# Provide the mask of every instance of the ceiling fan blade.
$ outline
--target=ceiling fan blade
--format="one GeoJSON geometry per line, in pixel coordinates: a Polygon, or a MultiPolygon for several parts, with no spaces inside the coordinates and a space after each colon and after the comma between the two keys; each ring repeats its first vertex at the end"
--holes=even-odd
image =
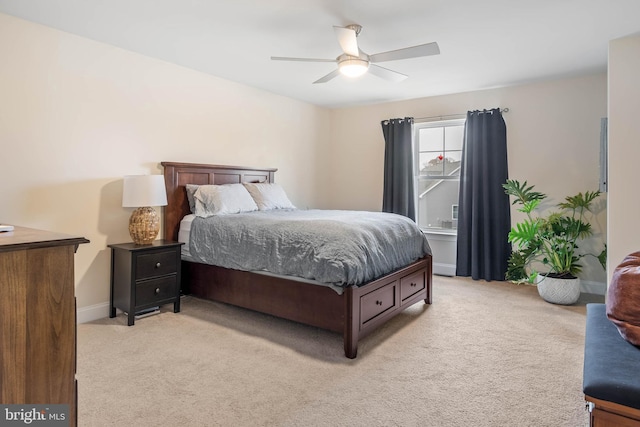
{"type": "Polygon", "coordinates": [[[357,41],[357,35],[355,30],[348,28],[334,26],[333,27],[339,43],[344,53],[351,56],[359,57],[359,51],[357,41]]]}
{"type": "Polygon", "coordinates": [[[372,74],[378,77],[391,81],[396,82],[400,82],[409,77],[404,74],[394,71],[372,64],[370,64],[368,70],[372,74]]]}
{"type": "Polygon", "coordinates": [[[340,73],[338,69],[337,69],[319,79],[313,82],[313,84],[321,83],[325,83],[339,75],[340,73]]]}
{"type": "Polygon", "coordinates": [[[395,50],[374,54],[369,56],[370,62],[381,62],[405,59],[434,55],[440,54],[440,51],[437,42],[431,42],[433,43],[424,44],[406,48],[395,50]]]}
{"type": "Polygon", "coordinates": [[[285,57],[277,57],[273,56],[272,55],[271,60],[288,61],[309,62],[336,62],[336,60],[334,59],[329,59],[307,58],[285,57]]]}

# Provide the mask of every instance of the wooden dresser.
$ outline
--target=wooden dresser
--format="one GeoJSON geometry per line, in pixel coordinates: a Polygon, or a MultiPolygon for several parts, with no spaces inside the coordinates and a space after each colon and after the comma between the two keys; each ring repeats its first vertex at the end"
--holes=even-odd
{"type": "Polygon", "coordinates": [[[0,233],[0,401],[4,404],[69,404],[70,426],[77,425],[76,346],[76,313],[74,287],[74,254],[79,244],[88,243],[86,238],[21,227],[15,227],[14,231],[0,233]]]}

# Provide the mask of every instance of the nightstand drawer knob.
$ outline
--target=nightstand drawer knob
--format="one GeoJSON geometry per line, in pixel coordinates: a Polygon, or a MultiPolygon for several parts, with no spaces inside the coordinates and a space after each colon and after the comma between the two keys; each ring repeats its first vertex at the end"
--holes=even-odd
{"type": "Polygon", "coordinates": [[[156,268],[160,268],[161,267],[161,263],[159,262],[157,262],[155,266],[156,268]]]}
{"type": "Polygon", "coordinates": [[[156,295],[160,293],[160,288],[156,288],[155,291],[155,293],[156,295]]]}

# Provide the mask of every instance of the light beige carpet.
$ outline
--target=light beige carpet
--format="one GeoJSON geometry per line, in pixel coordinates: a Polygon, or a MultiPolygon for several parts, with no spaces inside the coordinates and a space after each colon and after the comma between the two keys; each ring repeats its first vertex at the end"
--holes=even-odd
{"type": "Polygon", "coordinates": [[[126,325],[124,316],[78,325],[78,380],[79,426],[476,426],[562,426],[581,427],[589,424],[581,391],[586,299],[571,307],[553,305],[542,301],[534,287],[435,276],[433,305],[417,304],[360,342],[357,360],[344,358],[341,335],[233,307],[186,297],[182,301],[182,312],[174,315],[171,305],[164,306],[161,314],[138,320],[133,328],[126,325]]]}

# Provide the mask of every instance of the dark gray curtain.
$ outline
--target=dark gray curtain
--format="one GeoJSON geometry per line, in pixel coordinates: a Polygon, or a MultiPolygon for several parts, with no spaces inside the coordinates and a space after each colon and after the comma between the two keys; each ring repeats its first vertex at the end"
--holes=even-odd
{"type": "Polygon", "coordinates": [[[381,122],[385,141],[384,178],[383,204],[382,208],[383,212],[397,213],[408,217],[415,221],[414,179],[413,170],[412,127],[414,118],[406,117],[387,120],[381,122]]]}
{"type": "Polygon", "coordinates": [[[499,109],[468,112],[465,124],[464,141],[461,166],[457,247],[457,275],[487,280],[504,280],[507,267],[507,262],[511,252],[511,246],[508,242],[508,234],[511,228],[509,199],[502,186],[508,178],[506,134],[506,126],[499,109]]]}

